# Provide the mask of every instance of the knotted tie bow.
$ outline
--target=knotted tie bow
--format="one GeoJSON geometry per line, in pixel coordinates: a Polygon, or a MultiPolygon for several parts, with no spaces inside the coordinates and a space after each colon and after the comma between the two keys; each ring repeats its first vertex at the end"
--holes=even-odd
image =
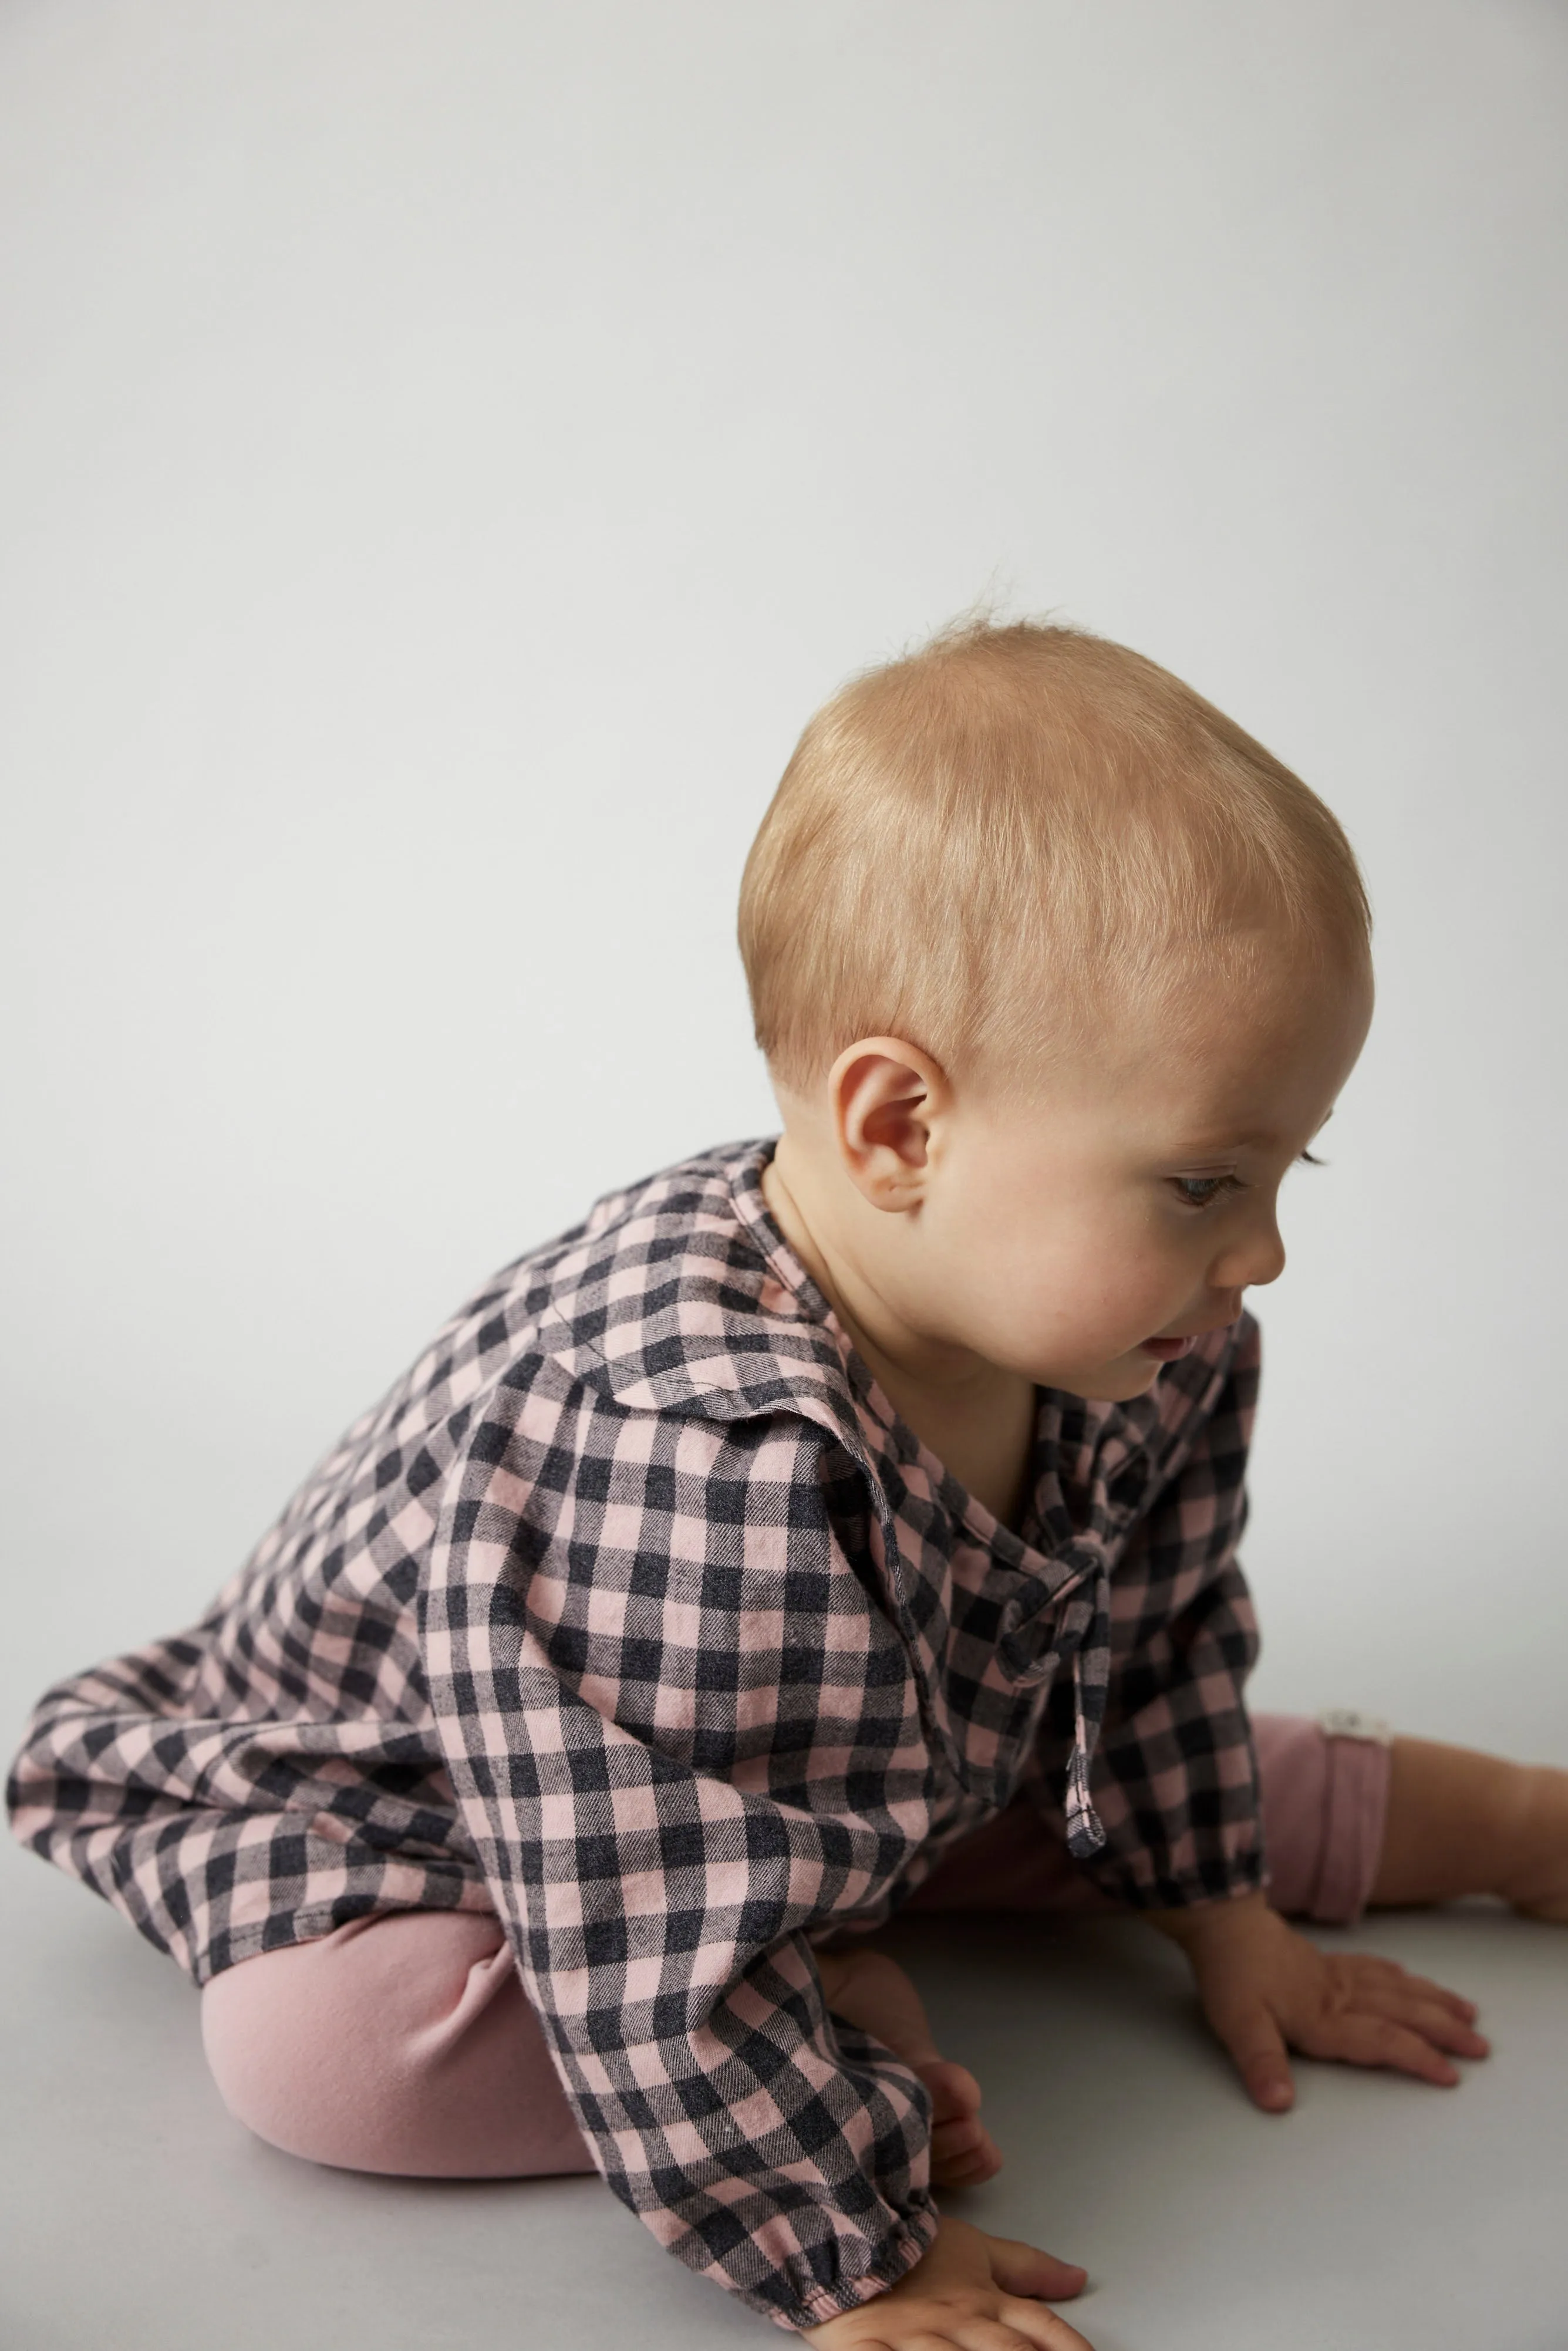
{"type": "Polygon", "coordinates": [[[1026,1681],[1043,1677],[1071,1656],[1075,1737],[1068,1767],[1065,1811],[1068,1848],[1075,1858],[1088,1858],[1106,1843],[1106,1834],[1090,1798],[1090,1771],[1106,1705],[1110,1671],[1110,1576],[1105,1552],[1098,1541],[1079,1538],[1054,1554],[1054,1562],[1066,1575],[1039,1583],[1013,1602],[1004,1615],[999,1653],[1009,1670],[1026,1681]],[[1064,1583],[1077,1586],[1064,1601],[1061,1596],[1064,1583]]]}

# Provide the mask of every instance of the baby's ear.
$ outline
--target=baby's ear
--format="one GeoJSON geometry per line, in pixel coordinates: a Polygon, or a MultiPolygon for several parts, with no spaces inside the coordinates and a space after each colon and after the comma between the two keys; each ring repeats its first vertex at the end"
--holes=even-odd
{"type": "Polygon", "coordinates": [[[834,1134],[842,1169],[870,1205],[885,1212],[899,1213],[916,1206],[929,1184],[931,1133],[935,1121],[946,1114],[951,1092],[943,1071],[920,1049],[893,1036],[859,1040],[837,1058],[829,1081],[834,1134]]]}

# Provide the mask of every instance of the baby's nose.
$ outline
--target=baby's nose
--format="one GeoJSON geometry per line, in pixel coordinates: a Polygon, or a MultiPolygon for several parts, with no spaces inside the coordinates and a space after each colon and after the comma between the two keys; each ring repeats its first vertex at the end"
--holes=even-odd
{"type": "Polygon", "coordinates": [[[1285,1266],[1285,1252],[1277,1231],[1268,1236],[1259,1236],[1233,1246],[1211,1270],[1210,1287],[1235,1298],[1237,1314],[1241,1311],[1242,1292],[1249,1288],[1265,1286],[1278,1279],[1285,1266]]]}
{"type": "Polygon", "coordinates": [[[1245,1252],[1244,1259],[1232,1262],[1228,1270],[1239,1294],[1247,1288],[1265,1286],[1276,1280],[1283,1271],[1287,1255],[1278,1232],[1260,1238],[1245,1252]]]}

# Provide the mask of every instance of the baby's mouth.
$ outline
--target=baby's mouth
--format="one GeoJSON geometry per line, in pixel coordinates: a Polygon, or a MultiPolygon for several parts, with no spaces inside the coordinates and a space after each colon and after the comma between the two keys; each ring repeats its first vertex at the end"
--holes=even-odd
{"type": "Polygon", "coordinates": [[[1152,1337],[1141,1343],[1138,1351],[1148,1354],[1162,1362],[1177,1360],[1188,1353],[1196,1344],[1196,1333],[1175,1337],[1152,1337]]]}

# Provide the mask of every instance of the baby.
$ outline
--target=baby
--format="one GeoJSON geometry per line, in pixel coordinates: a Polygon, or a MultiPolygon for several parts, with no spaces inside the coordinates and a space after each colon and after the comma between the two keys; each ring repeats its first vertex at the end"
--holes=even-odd
{"type": "Polygon", "coordinates": [[[1093,1908],[1142,1917],[1186,1952],[1203,2010],[1259,2106],[1291,2105],[1290,2050],[1449,2083],[1486,2049],[1469,2001],[1387,1961],[1326,1953],[1286,1923],[1490,1891],[1533,1916],[1568,1920],[1568,1776],[1407,1738],[1360,1717],[1248,1719],[1243,1690],[1259,1643],[1237,1552],[1260,1345],[1244,1294],[1281,1274],[1278,1189],[1324,1125],[1362,1048],[1373,1005],[1366,903],[1350,847],[1322,803],[1237,726],[1147,660],[1068,628],[966,624],[844,688],[807,727],[749,855],[740,946],[784,1131],[711,1149],[600,1200],[581,1223],[486,1280],[315,1469],[197,1626],[58,1683],[37,1706],[8,1788],[16,1834],[97,1889],[203,1986],[203,2037],[222,2097],[264,2139],[316,2161],[382,2172],[479,2178],[596,2169],[670,2251],[813,2346],[1085,2346],[1049,2304],[1082,2291],[1082,2269],[938,2213],[932,2189],[984,2181],[999,2165],[970,2074],[940,2056],[909,1980],[863,1938],[900,1907],[1093,1908]]]}

